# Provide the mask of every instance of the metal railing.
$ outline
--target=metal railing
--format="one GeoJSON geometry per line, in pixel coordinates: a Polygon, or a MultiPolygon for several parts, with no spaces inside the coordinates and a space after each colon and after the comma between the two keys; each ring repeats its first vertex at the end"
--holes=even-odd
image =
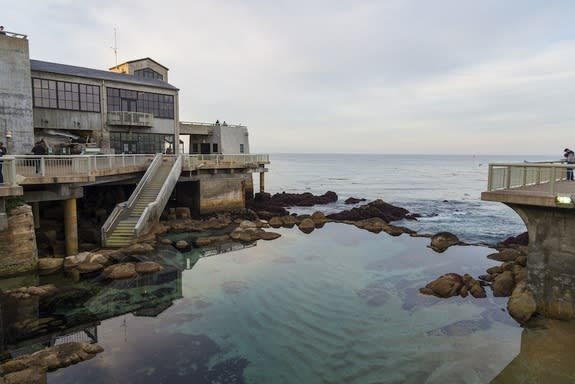
{"type": "Polygon", "coordinates": [[[154,115],[149,113],[138,112],[122,111],[113,111],[107,113],[107,124],[110,125],[139,126],[152,127],[154,120],[154,115]]]}
{"type": "MultiPolygon", "coordinates": [[[[148,167],[156,155],[146,154],[113,154],[108,155],[57,155],[38,156],[30,155],[8,155],[0,158],[3,165],[4,185],[17,186],[21,181],[27,178],[42,177],[98,176],[107,171],[113,171],[121,173],[121,171],[134,172],[134,167],[148,167]]],[[[225,167],[256,167],[262,165],[269,164],[269,154],[233,154],[227,155],[219,154],[193,155],[182,155],[182,166],[189,170],[192,170],[206,166],[225,167]]]]}
{"type": "Polygon", "coordinates": [[[194,155],[186,155],[183,164],[185,168],[192,169],[207,165],[224,166],[237,166],[242,167],[250,165],[254,166],[262,164],[269,164],[269,154],[211,154],[196,154],[194,155]]]}
{"type": "Polygon", "coordinates": [[[149,203],[142,213],[134,229],[135,235],[137,237],[146,232],[149,227],[158,221],[177,182],[181,173],[183,155],[179,155],[173,165],[161,188],[155,201],[149,203]]]}
{"type": "Polygon", "coordinates": [[[117,204],[112,212],[103,225],[101,230],[102,244],[106,244],[106,240],[110,232],[114,230],[118,222],[127,216],[140,195],[145,185],[151,178],[161,163],[162,159],[162,154],[156,154],[153,161],[151,163],[146,172],[138,183],[128,201],[117,204]]]}
{"type": "Polygon", "coordinates": [[[44,156],[22,155],[2,157],[4,179],[6,184],[16,185],[20,179],[28,177],[52,177],[75,176],[93,176],[104,171],[113,170],[130,169],[134,167],[142,167],[148,165],[154,155],[140,154],[120,154],[118,155],[84,155],[72,156],[68,155],[56,156],[52,155],[44,156]]]}
{"type": "Polygon", "coordinates": [[[5,35],[9,37],[11,37],[23,39],[27,39],[27,35],[14,32],[3,30],[5,31],[0,32],[0,35],[5,35]]]}
{"type": "Polygon", "coordinates": [[[557,162],[551,162],[547,163],[497,163],[489,164],[488,183],[488,191],[492,191],[512,189],[535,185],[547,184],[546,190],[549,194],[554,195],[556,190],[556,182],[566,179],[567,169],[575,169],[575,164],[568,164],[557,162]]]}

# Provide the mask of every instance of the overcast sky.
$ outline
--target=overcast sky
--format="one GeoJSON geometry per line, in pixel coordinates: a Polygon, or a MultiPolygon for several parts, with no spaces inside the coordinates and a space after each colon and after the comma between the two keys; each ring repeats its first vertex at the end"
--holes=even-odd
{"type": "Polygon", "coordinates": [[[524,154],[561,155],[564,146],[575,147],[575,1],[483,0],[389,0],[371,1],[255,0],[251,1],[45,0],[0,0],[0,22],[7,30],[29,35],[31,58],[104,70],[114,65],[114,27],[117,31],[118,63],[148,56],[169,68],[169,82],[180,89],[180,120],[239,123],[249,127],[251,152],[412,153],[481,154],[524,154]]]}

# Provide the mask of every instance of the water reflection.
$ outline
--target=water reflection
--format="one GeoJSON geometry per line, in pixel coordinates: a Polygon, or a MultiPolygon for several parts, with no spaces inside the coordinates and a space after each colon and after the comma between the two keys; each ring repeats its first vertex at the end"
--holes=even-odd
{"type": "Polygon", "coordinates": [[[69,340],[97,342],[106,350],[92,360],[51,373],[47,376],[53,383],[206,383],[215,382],[238,383],[445,383],[521,383],[534,376],[540,382],[570,382],[573,378],[572,358],[575,346],[575,330],[571,323],[549,321],[522,330],[504,311],[506,299],[490,297],[485,299],[455,298],[444,300],[419,294],[418,289],[430,279],[448,271],[480,274],[494,263],[484,257],[492,251],[479,247],[454,247],[439,255],[426,247],[428,239],[378,235],[344,226],[330,225],[308,237],[296,230],[280,229],[283,237],[273,242],[259,242],[257,247],[233,243],[180,253],[170,246],[160,246],[152,257],[166,267],[161,273],[110,283],[94,280],[89,282],[53,281],[37,276],[21,285],[40,285],[53,282],[61,289],[55,296],[18,299],[4,293],[0,295],[2,359],[7,359],[69,340]]]}
{"type": "Polygon", "coordinates": [[[520,353],[513,360],[492,382],[492,384],[537,383],[570,384],[575,382],[575,321],[564,321],[548,319],[535,319],[522,331],[520,353]]]}

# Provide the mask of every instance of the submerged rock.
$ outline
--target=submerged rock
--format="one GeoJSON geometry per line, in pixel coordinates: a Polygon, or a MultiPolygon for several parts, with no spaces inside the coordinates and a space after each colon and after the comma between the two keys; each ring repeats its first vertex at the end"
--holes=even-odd
{"type": "Polygon", "coordinates": [[[312,232],[315,228],[315,224],[313,220],[310,218],[306,218],[302,220],[298,225],[299,230],[307,234],[312,232]]]}
{"type": "Polygon", "coordinates": [[[133,277],[137,275],[136,269],[134,263],[122,263],[118,264],[112,265],[104,269],[101,275],[105,278],[114,280],[117,279],[124,279],[133,277]]]}

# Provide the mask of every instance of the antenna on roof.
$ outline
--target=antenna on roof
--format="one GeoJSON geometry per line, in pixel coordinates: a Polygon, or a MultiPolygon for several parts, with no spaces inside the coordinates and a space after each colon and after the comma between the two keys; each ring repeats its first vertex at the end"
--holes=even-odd
{"type": "Polygon", "coordinates": [[[117,54],[118,50],[117,43],[117,29],[118,28],[114,27],[114,46],[110,47],[114,52],[115,56],[115,65],[118,65],[118,58],[117,54]]]}

